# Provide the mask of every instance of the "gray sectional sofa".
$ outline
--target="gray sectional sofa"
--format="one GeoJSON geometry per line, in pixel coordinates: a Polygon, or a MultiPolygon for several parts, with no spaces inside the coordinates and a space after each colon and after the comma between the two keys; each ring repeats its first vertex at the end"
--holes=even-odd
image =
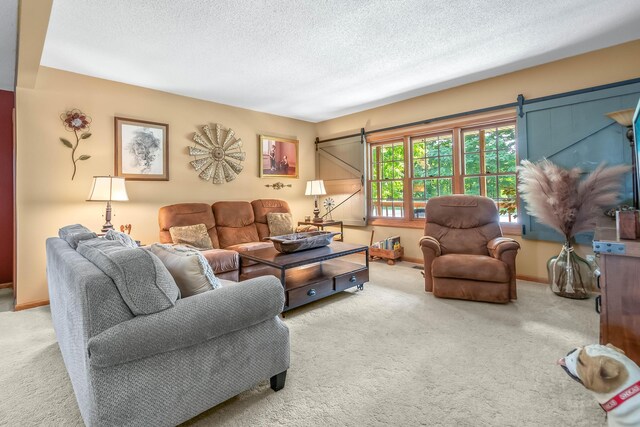
{"type": "Polygon", "coordinates": [[[135,316],[125,302],[112,278],[60,238],[51,238],[46,241],[48,283],[54,327],[84,421],[88,426],[172,426],[185,421],[268,378],[274,390],[282,389],[289,364],[289,330],[278,316],[285,304],[281,283],[273,276],[265,276],[239,283],[228,282],[221,288],[177,300],[172,307],[152,314],[135,316]]]}

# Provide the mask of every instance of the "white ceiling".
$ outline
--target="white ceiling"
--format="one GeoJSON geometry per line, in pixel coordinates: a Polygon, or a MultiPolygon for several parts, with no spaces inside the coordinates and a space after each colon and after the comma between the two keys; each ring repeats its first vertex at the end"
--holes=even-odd
{"type": "Polygon", "coordinates": [[[0,0],[0,90],[14,91],[15,83],[15,77],[17,38],[17,22],[18,0],[0,0]]]}
{"type": "Polygon", "coordinates": [[[315,122],[324,120],[570,56],[640,38],[640,0],[397,0],[134,0],[55,0],[41,63],[46,66],[197,98],[315,122]]]}

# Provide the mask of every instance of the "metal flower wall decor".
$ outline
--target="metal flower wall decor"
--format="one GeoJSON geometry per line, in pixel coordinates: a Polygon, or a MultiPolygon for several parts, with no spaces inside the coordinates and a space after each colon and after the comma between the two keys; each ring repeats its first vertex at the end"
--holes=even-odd
{"type": "Polygon", "coordinates": [[[235,132],[231,129],[225,129],[219,124],[215,124],[215,132],[207,125],[202,126],[203,136],[196,131],[193,136],[193,140],[196,145],[189,147],[189,155],[195,158],[190,163],[196,171],[200,172],[199,177],[206,181],[211,181],[215,184],[220,184],[234,180],[243,169],[242,163],[245,159],[246,153],[242,152],[242,140],[235,137],[235,132]]]}
{"type": "Polygon", "coordinates": [[[60,137],[60,141],[68,148],[71,149],[71,157],[73,164],[72,180],[74,179],[77,169],[77,162],[87,160],[92,156],[88,155],[78,155],[76,158],[76,151],[81,140],[88,139],[91,135],[89,131],[90,128],[91,118],[76,108],[63,113],[62,113],[60,117],[66,130],[74,133],[76,139],[75,144],[66,138],[60,137]]]}

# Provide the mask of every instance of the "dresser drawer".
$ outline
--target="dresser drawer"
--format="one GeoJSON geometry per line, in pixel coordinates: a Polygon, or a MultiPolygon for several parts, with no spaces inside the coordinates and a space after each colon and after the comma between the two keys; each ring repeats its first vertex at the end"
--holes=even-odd
{"type": "Polygon", "coordinates": [[[343,274],[335,277],[334,280],[334,287],[335,291],[341,291],[357,285],[363,284],[369,280],[369,273],[367,269],[357,271],[343,274]]]}
{"type": "Polygon", "coordinates": [[[333,284],[332,280],[324,280],[313,284],[293,289],[288,291],[288,308],[296,307],[327,296],[333,292],[333,284]]]}

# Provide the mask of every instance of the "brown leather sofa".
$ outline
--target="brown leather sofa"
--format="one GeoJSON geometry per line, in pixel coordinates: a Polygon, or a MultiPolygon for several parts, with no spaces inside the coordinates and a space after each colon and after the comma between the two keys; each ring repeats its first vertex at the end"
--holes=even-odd
{"type": "Polygon", "coordinates": [[[517,299],[515,259],[520,246],[514,239],[502,237],[497,208],[493,200],[486,197],[463,195],[437,197],[429,199],[426,206],[427,219],[425,223],[424,236],[420,241],[424,262],[425,291],[431,292],[438,297],[502,303],[517,299]]]}
{"type": "Polygon", "coordinates": [[[236,281],[267,274],[273,274],[273,269],[267,266],[257,264],[251,261],[242,260],[242,275],[240,275],[240,259],[238,253],[273,246],[272,242],[262,240],[270,235],[267,220],[267,213],[273,212],[282,213],[290,213],[290,209],[286,201],[274,199],[259,199],[251,202],[241,201],[220,201],[211,205],[203,203],[183,203],[162,207],[159,211],[160,243],[172,243],[169,229],[174,226],[183,226],[201,224],[205,225],[212,242],[213,249],[201,252],[209,262],[218,277],[236,281]]]}

